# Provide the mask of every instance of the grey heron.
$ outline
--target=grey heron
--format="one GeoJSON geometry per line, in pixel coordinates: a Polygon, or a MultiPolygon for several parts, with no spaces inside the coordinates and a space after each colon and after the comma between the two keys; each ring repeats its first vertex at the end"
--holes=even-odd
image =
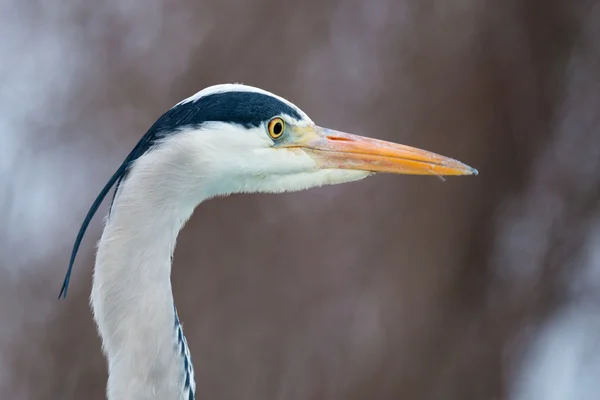
{"type": "Polygon", "coordinates": [[[140,140],[98,195],[85,218],[75,241],[69,265],[59,297],[66,296],[74,260],[86,229],[103,200],[114,185],[115,190],[97,249],[90,302],[108,369],[107,396],[109,400],[139,399],[188,400],[195,398],[195,380],[191,358],[174,303],[170,279],[172,258],[178,233],[200,203],[205,200],[234,193],[299,191],[313,187],[356,181],[378,172],[425,175],[474,175],[476,170],[458,161],[420,149],[319,127],[299,108],[289,101],[265,90],[241,84],[223,84],[209,87],[178,103],[160,117],[140,140]]]}

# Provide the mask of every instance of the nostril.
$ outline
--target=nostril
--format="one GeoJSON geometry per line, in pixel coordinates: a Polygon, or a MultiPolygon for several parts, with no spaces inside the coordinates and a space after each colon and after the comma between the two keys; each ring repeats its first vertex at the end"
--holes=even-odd
{"type": "Polygon", "coordinates": [[[328,140],[337,141],[345,141],[347,142],[352,140],[346,138],[333,136],[328,136],[327,138],[328,140]]]}

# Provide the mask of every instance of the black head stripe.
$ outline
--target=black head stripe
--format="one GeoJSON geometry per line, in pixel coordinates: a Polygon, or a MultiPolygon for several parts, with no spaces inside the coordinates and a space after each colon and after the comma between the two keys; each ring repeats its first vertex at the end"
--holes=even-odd
{"type": "Polygon", "coordinates": [[[296,109],[272,96],[255,92],[226,92],[207,95],[196,100],[177,105],[162,116],[155,125],[158,130],[171,131],[183,126],[189,126],[200,125],[205,122],[214,121],[238,124],[248,128],[257,127],[262,123],[278,115],[286,114],[296,119],[301,119],[301,116],[296,109]]]}
{"type": "Polygon", "coordinates": [[[177,105],[162,115],[153,125],[140,140],[98,195],[88,212],[79,231],[72,251],[69,265],[59,297],[66,296],[74,261],[85,232],[95,214],[105,197],[112,188],[116,184],[113,202],[120,184],[127,174],[132,163],[139,158],[154,146],[158,140],[177,133],[181,128],[192,127],[198,127],[207,122],[222,122],[236,124],[249,128],[256,127],[276,116],[284,114],[299,120],[303,118],[299,112],[293,107],[272,96],[261,93],[240,91],[217,93],[204,96],[194,101],[190,101],[177,105]]]}

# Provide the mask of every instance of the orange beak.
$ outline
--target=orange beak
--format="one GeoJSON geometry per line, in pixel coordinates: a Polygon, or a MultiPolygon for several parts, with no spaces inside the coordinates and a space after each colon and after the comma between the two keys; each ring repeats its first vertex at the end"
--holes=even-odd
{"type": "Polygon", "coordinates": [[[451,175],[478,175],[477,170],[456,160],[424,150],[390,142],[341,132],[312,125],[314,126],[292,128],[297,140],[284,147],[291,148],[301,148],[314,159],[318,167],[324,169],[346,169],[399,174],[444,176],[451,175]]]}

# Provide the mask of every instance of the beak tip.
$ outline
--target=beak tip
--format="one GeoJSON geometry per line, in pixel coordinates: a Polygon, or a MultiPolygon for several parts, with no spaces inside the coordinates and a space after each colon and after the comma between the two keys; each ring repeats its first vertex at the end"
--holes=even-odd
{"type": "Polygon", "coordinates": [[[454,174],[456,175],[475,176],[479,175],[479,171],[477,169],[470,166],[454,159],[451,159],[451,163],[447,164],[448,166],[451,165],[454,170],[454,174]]]}
{"type": "Polygon", "coordinates": [[[459,169],[462,171],[461,175],[470,175],[475,176],[479,175],[479,171],[475,168],[456,160],[452,160],[455,162],[459,165],[459,169]]]}

